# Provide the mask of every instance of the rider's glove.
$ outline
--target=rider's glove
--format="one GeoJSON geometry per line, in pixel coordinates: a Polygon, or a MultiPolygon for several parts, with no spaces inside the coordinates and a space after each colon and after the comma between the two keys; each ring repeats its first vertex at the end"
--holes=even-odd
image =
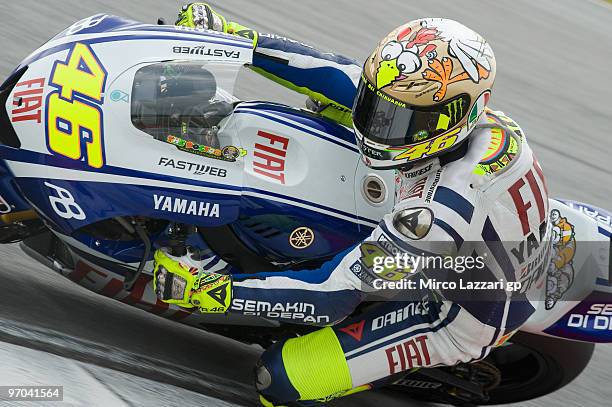
{"type": "Polygon", "coordinates": [[[155,262],[154,269],[154,289],[157,296],[161,301],[187,308],[197,307],[202,313],[225,313],[231,305],[232,291],[232,283],[231,276],[227,275],[209,272],[202,269],[201,262],[195,259],[194,253],[188,250],[185,256],[177,257],[170,255],[164,248],[155,252],[154,258],[155,262]]]}
{"type": "Polygon", "coordinates": [[[194,28],[207,29],[222,32],[227,32],[227,23],[224,17],[217,13],[206,3],[190,3],[192,4],[185,5],[179,13],[175,25],[184,26],[194,28]]]}
{"type": "Polygon", "coordinates": [[[243,26],[235,22],[228,22],[223,16],[216,12],[207,3],[191,3],[182,7],[175,25],[180,26],[184,26],[192,28],[207,29],[232,34],[253,40],[253,46],[257,44],[258,35],[256,31],[243,26]]]}

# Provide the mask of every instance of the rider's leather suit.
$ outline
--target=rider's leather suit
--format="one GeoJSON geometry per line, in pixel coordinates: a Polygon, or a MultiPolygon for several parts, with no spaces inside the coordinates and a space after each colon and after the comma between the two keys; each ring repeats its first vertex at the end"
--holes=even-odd
{"type": "MultiPolygon", "coordinates": [[[[232,312],[244,312],[276,306],[290,312],[278,312],[279,318],[287,322],[332,325],[305,336],[278,343],[265,353],[258,374],[258,388],[267,398],[283,402],[295,400],[326,399],[401,371],[421,366],[448,365],[482,359],[490,349],[504,341],[525,322],[534,311],[541,296],[548,256],[548,195],[543,174],[520,128],[501,112],[487,111],[465,144],[453,153],[421,162],[418,166],[396,173],[396,204],[365,241],[342,253],[318,269],[242,275],[235,275],[232,312]],[[441,245],[445,255],[481,255],[485,266],[472,272],[459,273],[451,268],[423,270],[407,279],[465,282],[522,282],[521,290],[448,290],[417,287],[349,319],[345,319],[363,300],[366,293],[375,291],[375,281],[397,280],[403,275],[392,267],[379,274],[373,270],[372,256],[405,253],[410,255],[437,254],[433,248],[441,245]]],[[[348,58],[319,51],[302,43],[271,35],[259,34],[252,67],[285,85],[307,94],[319,102],[322,110],[342,123],[350,124],[350,111],[362,67],[348,58]]]]}

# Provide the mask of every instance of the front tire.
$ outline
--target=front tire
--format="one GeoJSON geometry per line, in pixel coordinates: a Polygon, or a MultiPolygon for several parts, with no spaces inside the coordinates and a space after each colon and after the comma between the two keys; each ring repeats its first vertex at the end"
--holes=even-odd
{"type": "Polygon", "coordinates": [[[584,370],[591,358],[595,345],[591,343],[579,342],[521,332],[519,332],[504,345],[494,348],[484,360],[470,364],[461,364],[451,367],[425,368],[396,379],[388,388],[395,391],[400,391],[417,400],[463,406],[487,405],[513,403],[532,399],[549,394],[568,384],[584,370]]]}
{"type": "Polygon", "coordinates": [[[501,371],[501,383],[489,392],[490,400],[484,404],[500,404],[524,401],[550,394],[568,384],[582,372],[592,357],[595,345],[591,343],[573,341],[521,332],[511,337],[511,344],[494,349],[485,360],[494,365],[501,371]]]}

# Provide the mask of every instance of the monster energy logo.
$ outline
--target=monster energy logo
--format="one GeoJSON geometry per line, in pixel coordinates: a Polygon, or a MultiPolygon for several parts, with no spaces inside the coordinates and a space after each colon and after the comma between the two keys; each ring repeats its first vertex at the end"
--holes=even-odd
{"type": "Polygon", "coordinates": [[[463,98],[459,98],[452,101],[445,106],[448,110],[448,115],[450,118],[451,123],[456,124],[463,116],[463,98]]]}

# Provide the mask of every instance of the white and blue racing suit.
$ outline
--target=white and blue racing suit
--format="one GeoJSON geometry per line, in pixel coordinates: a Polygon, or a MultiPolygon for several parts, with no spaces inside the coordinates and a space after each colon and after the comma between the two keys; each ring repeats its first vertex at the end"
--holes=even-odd
{"type": "MultiPolygon", "coordinates": [[[[258,389],[266,398],[280,402],[299,400],[325,399],[363,388],[380,379],[412,368],[468,362],[484,358],[492,347],[502,343],[525,322],[535,309],[545,276],[548,200],[546,185],[542,172],[520,128],[503,113],[488,111],[467,142],[453,153],[425,161],[407,171],[396,171],[396,202],[392,212],[385,216],[365,241],[339,254],[317,269],[234,275],[232,311],[282,320],[286,322],[330,325],[311,334],[277,343],[263,354],[258,374],[258,389]],[[464,285],[468,282],[521,282],[523,288],[515,291],[502,289],[496,296],[487,290],[463,290],[462,294],[442,288],[416,288],[410,300],[385,301],[356,316],[346,319],[363,300],[366,293],[375,291],[375,280],[396,280],[397,274],[379,275],[372,269],[371,254],[391,255],[399,252],[417,256],[432,252],[430,248],[441,242],[452,248],[456,257],[468,244],[485,249],[484,259],[484,267],[475,272],[461,274],[450,272],[451,276],[421,271],[427,280],[449,279],[464,285]]],[[[318,101],[324,114],[350,126],[350,112],[362,66],[347,58],[322,52],[299,42],[271,35],[259,34],[253,60],[253,69],[318,101]]]]}

